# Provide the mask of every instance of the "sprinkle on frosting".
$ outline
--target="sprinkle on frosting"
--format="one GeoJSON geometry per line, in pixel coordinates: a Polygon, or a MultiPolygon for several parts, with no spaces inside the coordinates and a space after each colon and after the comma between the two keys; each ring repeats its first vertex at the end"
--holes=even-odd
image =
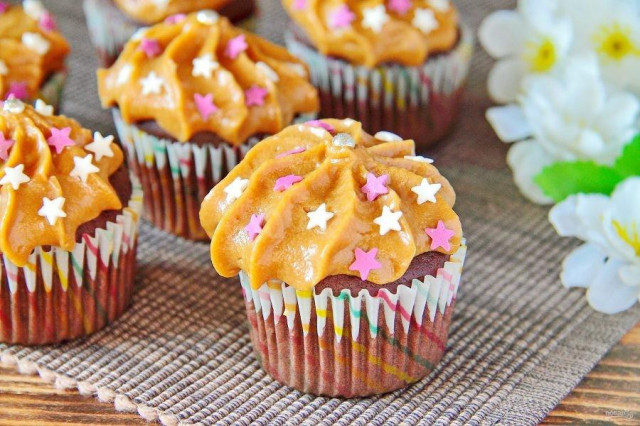
{"type": "Polygon", "coordinates": [[[27,83],[22,81],[18,82],[11,82],[9,85],[9,89],[6,94],[7,99],[12,98],[20,99],[25,100],[28,96],[28,92],[27,83]]]}
{"type": "Polygon", "coordinates": [[[300,153],[304,152],[306,149],[302,147],[297,147],[291,150],[287,151],[286,151],[275,156],[277,157],[274,158],[281,158],[300,153]]]}
{"type": "Polygon", "coordinates": [[[447,0],[350,0],[308,0],[304,2],[297,0],[283,0],[283,4],[291,17],[306,34],[311,43],[324,55],[343,58],[353,64],[371,67],[384,63],[398,63],[409,66],[420,66],[433,54],[450,50],[458,40],[458,13],[447,0]]]}
{"type": "Polygon", "coordinates": [[[146,54],[148,58],[153,58],[159,55],[162,50],[157,40],[156,39],[143,37],[140,43],[139,48],[146,54]]]}
{"type": "Polygon", "coordinates": [[[222,16],[213,24],[202,23],[194,12],[178,23],[162,22],[146,29],[140,39],[131,39],[111,68],[98,70],[98,88],[103,107],[117,107],[124,121],[130,124],[152,121],[174,140],[188,142],[194,135],[212,133],[229,144],[240,145],[252,137],[276,133],[292,122],[297,115],[316,112],[320,108],[316,89],[309,82],[306,66],[283,48],[232,25],[222,16]],[[162,48],[157,56],[150,58],[141,52],[141,44],[144,39],[155,39],[162,48]],[[298,67],[304,70],[301,77],[298,67]]]}
{"type": "Polygon", "coordinates": [[[90,174],[98,173],[101,170],[93,164],[93,155],[89,154],[83,157],[77,156],[73,157],[74,163],[74,167],[70,173],[70,176],[79,178],[82,182],[86,182],[90,174]]]}
{"type": "Polygon", "coordinates": [[[21,40],[24,46],[40,55],[45,55],[49,50],[51,46],[50,42],[38,33],[26,32],[22,34],[21,40]]]}
{"type": "Polygon", "coordinates": [[[4,161],[6,161],[8,157],[8,150],[14,145],[15,141],[11,139],[5,138],[4,134],[0,133],[0,158],[4,161]]]}
{"type": "Polygon", "coordinates": [[[64,202],[66,201],[64,197],[58,197],[54,199],[50,199],[47,197],[43,197],[42,202],[42,206],[38,212],[38,216],[39,215],[46,218],[48,222],[51,226],[55,225],[59,217],[60,218],[64,218],[68,215],[63,211],[64,202]]]}
{"type": "Polygon", "coordinates": [[[284,281],[298,290],[308,290],[328,276],[345,274],[359,277],[375,284],[385,284],[399,279],[406,271],[415,256],[433,250],[449,255],[459,248],[462,234],[460,222],[452,208],[456,197],[447,180],[440,175],[433,165],[404,158],[415,154],[413,141],[383,141],[365,133],[358,122],[351,120],[322,120],[313,127],[306,125],[292,125],[275,135],[265,139],[250,150],[245,157],[205,198],[200,213],[202,226],[212,238],[211,251],[212,263],[222,276],[233,276],[242,270],[248,274],[252,286],[256,288],[271,279],[284,281]],[[419,187],[424,180],[441,188],[431,194],[435,201],[418,204],[412,188],[419,187]],[[443,242],[444,234],[435,234],[435,244],[425,230],[438,228],[439,220],[453,234],[448,237],[448,246],[443,242]],[[333,129],[336,135],[347,134],[354,142],[353,146],[334,145],[334,137],[325,127],[333,129]],[[301,148],[305,149],[294,155],[278,155],[301,148]]]}
{"type": "Polygon", "coordinates": [[[114,157],[114,152],[112,148],[114,140],[114,136],[112,135],[105,137],[99,132],[95,132],[93,141],[85,146],[86,150],[94,153],[96,161],[100,161],[104,156],[109,158],[114,157]]]}
{"type": "Polygon", "coordinates": [[[21,101],[15,97],[11,97],[3,102],[2,108],[3,112],[14,114],[18,114],[22,113],[25,109],[25,104],[21,101]]]}
{"type": "Polygon", "coordinates": [[[52,116],[54,112],[54,110],[53,106],[49,105],[41,99],[37,99],[34,106],[35,109],[39,114],[47,116],[52,116]]]}
{"type": "Polygon", "coordinates": [[[428,236],[432,239],[431,244],[431,250],[435,250],[441,248],[448,251],[451,247],[450,240],[456,233],[452,230],[447,229],[442,220],[439,220],[436,228],[426,228],[425,231],[428,236]]]}
{"type": "Polygon", "coordinates": [[[54,148],[57,154],[60,154],[64,148],[75,145],[73,141],[69,136],[71,129],[70,127],[67,127],[60,129],[53,127],[50,129],[51,135],[47,139],[47,143],[54,148]]]}
{"type": "Polygon", "coordinates": [[[402,141],[403,139],[398,135],[394,133],[387,131],[378,131],[374,136],[376,139],[387,142],[402,141]]]}
{"type": "Polygon", "coordinates": [[[404,158],[410,160],[424,163],[431,164],[434,162],[433,159],[417,155],[409,155],[404,157],[404,158]]]}
{"type": "Polygon", "coordinates": [[[147,24],[153,24],[177,16],[184,16],[184,14],[199,11],[198,16],[199,22],[203,23],[214,24],[219,15],[215,12],[235,0],[114,0],[118,7],[127,15],[135,21],[147,24]]]}
{"type": "Polygon", "coordinates": [[[422,204],[428,201],[428,202],[437,203],[436,195],[441,188],[441,183],[430,184],[427,178],[423,178],[420,184],[411,188],[411,191],[417,195],[417,203],[422,204]]]}
{"type": "Polygon", "coordinates": [[[30,181],[29,177],[23,173],[24,169],[24,164],[19,164],[14,167],[5,167],[3,171],[4,171],[4,175],[0,181],[0,185],[5,185],[9,184],[14,190],[18,190],[21,184],[26,183],[30,181]]]}

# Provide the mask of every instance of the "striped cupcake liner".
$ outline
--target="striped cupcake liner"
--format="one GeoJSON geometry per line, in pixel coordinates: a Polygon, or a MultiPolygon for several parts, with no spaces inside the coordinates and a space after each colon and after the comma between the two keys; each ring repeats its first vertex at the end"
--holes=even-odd
{"type": "Polygon", "coordinates": [[[142,192],[137,180],[132,177],[133,191],[128,205],[114,222],[108,222],[104,228],[96,229],[94,236],[84,234],[71,252],[57,247],[37,247],[30,256],[26,265],[20,268],[0,253],[0,342],[26,345],[51,344],[88,335],[101,329],[118,318],[130,304],[133,292],[138,226],[142,205],[142,192]]]}
{"type": "Polygon", "coordinates": [[[248,276],[241,271],[240,278],[250,324],[251,338],[258,358],[266,371],[278,381],[304,392],[319,395],[355,397],[389,392],[420,380],[433,370],[444,354],[451,315],[459,284],[466,252],[465,243],[434,276],[426,276],[421,280],[415,278],[410,286],[400,285],[395,292],[382,288],[375,296],[363,289],[354,297],[347,288],[337,294],[326,288],[320,293],[296,290],[285,283],[274,280],[264,284],[257,290],[250,286],[248,276]]]}
{"type": "Polygon", "coordinates": [[[474,45],[473,32],[465,25],[461,25],[459,42],[450,52],[436,54],[419,67],[409,67],[396,64],[385,64],[372,68],[352,65],[341,59],[325,56],[312,47],[296,27],[285,34],[286,45],[293,54],[308,64],[311,71],[311,81],[319,89],[322,116],[330,118],[352,118],[362,122],[364,128],[371,133],[386,130],[415,140],[418,147],[425,147],[439,140],[448,133],[456,118],[463,89],[467,78],[474,45]]]}

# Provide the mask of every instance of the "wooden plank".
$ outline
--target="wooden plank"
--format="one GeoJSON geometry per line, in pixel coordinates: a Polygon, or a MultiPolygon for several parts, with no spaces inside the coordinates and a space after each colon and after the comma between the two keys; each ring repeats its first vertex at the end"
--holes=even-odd
{"type": "MultiPolygon", "coordinates": [[[[550,415],[543,424],[570,424],[583,423],[623,425],[640,425],[640,323],[617,344],[602,361],[583,381],[550,415]]],[[[135,413],[118,413],[112,404],[100,402],[94,398],[80,395],[77,391],[59,390],[44,382],[37,376],[23,376],[12,369],[0,367],[0,424],[9,426],[38,425],[48,426],[61,424],[68,425],[143,425],[148,424],[135,413]]]]}

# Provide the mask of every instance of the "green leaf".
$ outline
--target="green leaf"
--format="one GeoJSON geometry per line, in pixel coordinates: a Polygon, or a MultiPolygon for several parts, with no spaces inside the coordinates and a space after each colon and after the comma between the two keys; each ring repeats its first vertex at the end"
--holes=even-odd
{"type": "Polygon", "coordinates": [[[625,146],[621,156],[617,158],[613,168],[623,177],[635,176],[640,175],[640,134],[638,134],[629,144],[625,146]]]}
{"type": "MultiPolygon", "coordinates": [[[[600,193],[608,195],[611,194],[616,185],[624,178],[618,171],[606,166],[599,165],[591,161],[586,162],[562,162],[553,164],[544,168],[541,173],[534,177],[535,183],[541,188],[544,193],[555,201],[560,202],[570,195],[578,193],[600,193]]],[[[630,161],[629,167],[635,167],[630,161]]],[[[627,165],[624,165],[626,171],[627,165]]]]}

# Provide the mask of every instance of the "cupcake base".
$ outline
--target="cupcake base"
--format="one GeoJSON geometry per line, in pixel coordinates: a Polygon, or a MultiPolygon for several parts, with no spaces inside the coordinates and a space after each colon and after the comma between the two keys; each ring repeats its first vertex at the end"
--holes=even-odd
{"type": "Polygon", "coordinates": [[[291,52],[309,65],[311,72],[311,80],[320,92],[322,118],[352,118],[363,123],[363,127],[372,133],[384,130],[394,132],[406,139],[413,139],[418,147],[426,147],[440,140],[448,133],[455,121],[468,72],[473,49],[473,34],[469,28],[462,24],[457,45],[449,52],[439,53],[429,58],[423,66],[409,67],[396,64],[385,64],[372,68],[352,65],[342,59],[327,57],[314,48],[300,29],[292,25],[285,35],[286,45],[291,52]]]}
{"type": "Polygon", "coordinates": [[[462,246],[438,272],[436,277],[428,276],[421,280],[414,279],[410,287],[399,285],[394,292],[383,288],[373,295],[365,289],[353,297],[348,289],[336,294],[330,289],[324,289],[318,295],[311,291],[298,291],[280,281],[272,281],[255,290],[251,288],[246,273],[240,275],[250,327],[251,338],[257,358],[267,373],[280,382],[303,392],[318,395],[349,397],[360,397],[389,392],[404,387],[425,377],[437,366],[445,351],[448,332],[467,247],[462,246]]]}
{"type": "Polygon", "coordinates": [[[121,316],[131,302],[133,291],[136,256],[137,227],[141,206],[141,190],[135,187],[129,204],[117,218],[115,222],[108,222],[105,228],[96,230],[94,236],[84,234],[71,253],[58,248],[37,247],[24,267],[18,267],[0,253],[0,342],[27,345],[52,344],[89,335],[101,329],[121,316]]]}

